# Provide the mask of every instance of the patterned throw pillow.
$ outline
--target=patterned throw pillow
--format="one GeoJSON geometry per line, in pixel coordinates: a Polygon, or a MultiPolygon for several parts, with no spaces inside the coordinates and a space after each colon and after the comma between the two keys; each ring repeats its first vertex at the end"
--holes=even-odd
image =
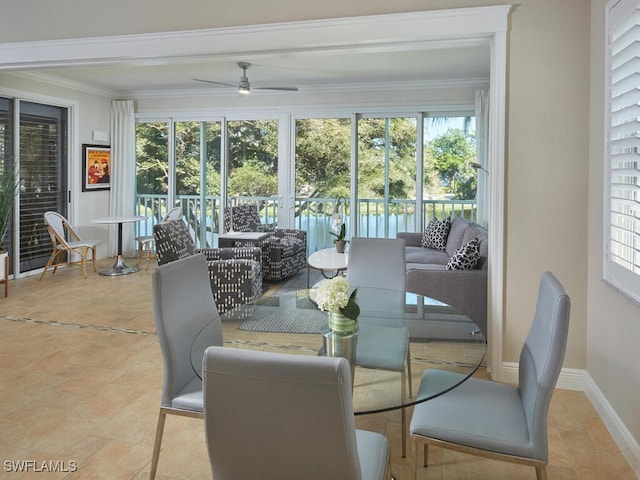
{"type": "Polygon", "coordinates": [[[446,267],[447,270],[471,270],[475,269],[480,259],[479,244],[479,238],[474,238],[474,239],[465,244],[456,251],[449,261],[446,267]]]}
{"type": "Polygon", "coordinates": [[[449,217],[440,221],[436,218],[431,219],[426,228],[422,238],[422,246],[426,248],[431,248],[442,251],[446,249],[447,238],[451,227],[451,219],[449,217]]]}

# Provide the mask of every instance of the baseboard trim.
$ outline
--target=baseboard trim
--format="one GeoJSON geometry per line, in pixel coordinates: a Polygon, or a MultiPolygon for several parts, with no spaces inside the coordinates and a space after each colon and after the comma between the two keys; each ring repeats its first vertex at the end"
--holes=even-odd
{"type": "MultiPolygon", "coordinates": [[[[578,391],[585,391],[585,370],[563,368],[556,384],[557,388],[578,391]]],[[[501,376],[500,381],[507,383],[514,384],[518,384],[518,374],[519,368],[518,363],[512,362],[503,362],[501,366],[501,376]]]]}
{"type": "MultiPolygon", "coordinates": [[[[628,430],[602,392],[587,371],[575,369],[562,368],[558,379],[557,388],[570,390],[583,391],[610,433],[637,477],[640,479],[640,446],[628,430]]],[[[501,382],[513,384],[518,384],[518,364],[514,362],[503,362],[501,366],[501,382]]]]}
{"type": "Polygon", "coordinates": [[[637,477],[640,479],[640,446],[623,423],[611,405],[591,377],[588,372],[585,372],[585,394],[592,404],[600,417],[607,428],[637,477]]]}

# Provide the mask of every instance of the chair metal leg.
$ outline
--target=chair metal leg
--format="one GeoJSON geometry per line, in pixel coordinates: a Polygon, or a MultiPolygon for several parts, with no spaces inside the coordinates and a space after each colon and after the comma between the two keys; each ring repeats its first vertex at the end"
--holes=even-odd
{"type": "Polygon", "coordinates": [[[204,418],[203,412],[182,410],[165,407],[160,407],[153,452],[150,471],[150,480],[154,480],[156,474],[159,457],[162,441],[164,427],[167,414],[170,414],[200,419],[204,418]]]}
{"type": "Polygon", "coordinates": [[[149,480],[154,480],[155,479],[161,446],[166,416],[166,414],[161,408],[160,410],[157,426],[153,452],[149,480]]]}
{"type": "Polygon", "coordinates": [[[428,453],[429,445],[425,443],[424,445],[423,452],[423,465],[425,468],[428,467],[428,453]]]}
{"type": "Polygon", "coordinates": [[[413,398],[412,387],[412,376],[411,361],[410,346],[408,343],[407,347],[407,351],[406,366],[408,378],[409,390],[409,398],[413,398]]]}
{"type": "MultiPolygon", "coordinates": [[[[406,458],[406,439],[407,435],[406,422],[406,408],[403,407],[401,410],[402,442],[402,458],[406,458]]],[[[401,401],[404,406],[406,399],[406,385],[405,370],[402,370],[401,377],[401,381],[402,385],[401,390],[401,401]]]]}
{"type": "Polygon", "coordinates": [[[544,465],[538,465],[534,468],[536,469],[536,474],[537,480],[547,480],[546,470],[546,466],[544,465]]]}
{"type": "Polygon", "coordinates": [[[414,459],[414,465],[412,470],[411,468],[411,474],[410,479],[415,480],[417,477],[419,465],[419,447],[421,443],[423,445],[424,457],[423,466],[427,468],[428,450],[428,444],[420,442],[416,436],[412,436],[413,444],[415,448],[414,459]]]}

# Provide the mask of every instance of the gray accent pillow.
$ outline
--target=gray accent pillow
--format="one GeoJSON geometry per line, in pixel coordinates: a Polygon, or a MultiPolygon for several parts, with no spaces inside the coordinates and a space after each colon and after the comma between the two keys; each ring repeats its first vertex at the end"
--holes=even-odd
{"type": "Polygon", "coordinates": [[[431,219],[426,228],[422,238],[422,246],[426,248],[431,248],[442,251],[446,249],[447,240],[451,226],[451,219],[449,217],[440,221],[436,218],[431,219]]]}

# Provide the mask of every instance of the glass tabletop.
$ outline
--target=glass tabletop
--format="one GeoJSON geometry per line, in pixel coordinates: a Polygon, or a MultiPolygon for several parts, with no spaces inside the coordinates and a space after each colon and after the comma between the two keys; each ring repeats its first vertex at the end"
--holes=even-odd
{"type": "MultiPolygon", "coordinates": [[[[451,390],[474,373],[483,361],[486,350],[486,341],[478,326],[471,320],[448,305],[427,297],[409,292],[359,287],[357,300],[361,310],[358,320],[359,336],[369,338],[372,330],[383,340],[373,348],[387,349],[384,332],[395,333],[388,338],[397,337],[398,328],[408,330],[411,371],[411,393],[402,398],[402,372],[378,368],[355,367],[353,391],[353,404],[356,415],[381,412],[413,405],[451,390]],[[424,370],[433,368],[461,373],[463,380],[441,385],[431,397],[416,399],[417,392],[424,370]]],[[[323,332],[327,327],[328,314],[319,310],[314,301],[315,289],[305,289],[260,299],[225,313],[221,317],[225,347],[250,349],[307,355],[323,354],[323,332]]],[[[194,339],[191,351],[191,361],[194,371],[201,377],[203,353],[210,344],[214,327],[209,323],[194,339]]]]}

